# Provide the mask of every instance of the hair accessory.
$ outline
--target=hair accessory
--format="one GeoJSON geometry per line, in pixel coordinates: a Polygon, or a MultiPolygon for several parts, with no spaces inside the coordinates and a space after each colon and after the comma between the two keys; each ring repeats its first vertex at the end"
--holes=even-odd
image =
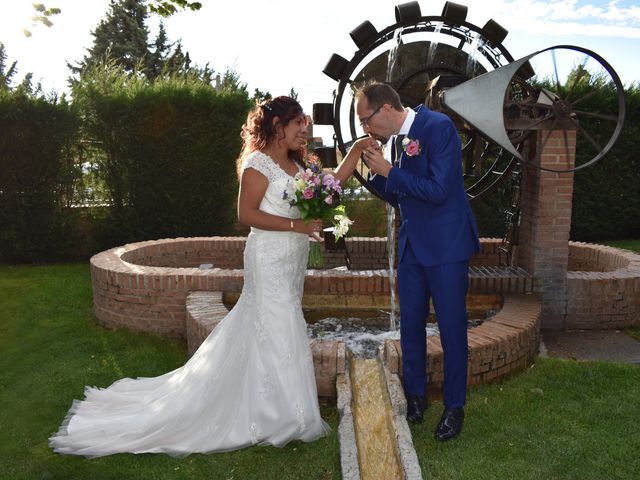
{"type": "Polygon", "coordinates": [[[265,102],[261,104],[262,107],[271,112],[273,111],[271,106],[266,102],[265,102]]]}

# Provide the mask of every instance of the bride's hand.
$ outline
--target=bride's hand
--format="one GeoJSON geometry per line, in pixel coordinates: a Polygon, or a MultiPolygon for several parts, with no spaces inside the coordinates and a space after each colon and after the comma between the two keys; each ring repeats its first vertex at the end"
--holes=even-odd
{"type": "Polygon", "coordinates": [[[301,233],[305,233],[311,235],[322,230],[323,224],[322,220],[315,219],[310,221],[306,224],[302,219],[294,220],[294,231],[301,233]]]}
{"type": "Polygon", "coordinates": [[[381,150],[380,144],[374,138],[368,137],[363,137],[358,139],[353,143],[352,148],[354,148],[362,153],[367,149],[372,149],[381,150]]]}

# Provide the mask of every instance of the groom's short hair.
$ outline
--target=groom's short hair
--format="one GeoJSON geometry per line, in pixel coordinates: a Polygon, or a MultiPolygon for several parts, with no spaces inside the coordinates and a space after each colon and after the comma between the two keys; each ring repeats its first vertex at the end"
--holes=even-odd
{"type": "Polygon", "coordinates": [[[374,109],[385,104],[391,105],[395,110],[402,111],[404,107],[403,106],[399,94],[388,84],[375,81],[365,83],[361,88],[356,91],[355,99],[363,95],[365,96],[368,102],[369,106],[375,106],[374,109]]]}

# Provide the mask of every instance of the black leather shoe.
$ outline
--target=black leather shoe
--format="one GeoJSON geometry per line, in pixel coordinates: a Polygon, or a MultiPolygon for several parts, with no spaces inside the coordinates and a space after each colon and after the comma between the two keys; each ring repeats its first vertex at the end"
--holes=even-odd
{"type": "Polygon", "coordinates": [[[440,441],[450,440],[460,434],[464,419],[464,412],[463,408],[455,408],[451,409],[445,408],[435,433],[435,438],[440,441]]]}
{"type": "Polygon", "coordinates": [[[406,394],[407,404],[407,413],[406,417],[409,422],[414,423],[421,423],[423,420],[423,415],[425,410],[427,406],[426,397],[417,396],[409,394],[406,394]]]}

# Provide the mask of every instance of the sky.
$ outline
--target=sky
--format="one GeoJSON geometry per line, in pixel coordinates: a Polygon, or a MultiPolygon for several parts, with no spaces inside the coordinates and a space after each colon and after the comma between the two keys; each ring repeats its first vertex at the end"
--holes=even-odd
{"type": "MultiPolygon", "coordinates": [[[[243,0],[224,1],[202,0],[203,8],[198,12],[182,11],[164,21],[170,41],[181,40],[184,49],[199,66],[209,65],[219,73],[233,67],[252,93],[255,87],[275,95],[286,94],[294,88],[304,109],[310,112],[314,103],[331,103],[337,83],[321,72],[331,55],[337,53],[349,61],[358,50],[348,33],[367,19],[380,31],[395,23],[394,7],[405,0],[243,0]]],[[[455,0],[468,7],[467,21],[480,28],[491,18],[510,31],[503,44],[515,59],[554,45],[569,44],[593,50],[611,64],[625,85],[640,82],[640,1],[516,0],[455,0]]],[[[36,0],[48,7],[60,7],[63,13],[52,17],[53,27],[31,26],[32,0],[0,0],[0,40],[5,46],[9,65],[17,59],[18,74],[14,80],[20,80],[28,71],[33,73],[35,82],[40,82],[46,92],[66,92],[69,73],[66,63],[80,61],[92,43],[91,33],[108,11],[109,0],[36,0]],[[31,38],[24,37],[23,28],[31,29],[31,38]]],[[[441,14],[445,1],[418,1],[423,16],[441,14]]],[[[149,23],[152,39],[157,31],[156,16],[149,23]]]]}

